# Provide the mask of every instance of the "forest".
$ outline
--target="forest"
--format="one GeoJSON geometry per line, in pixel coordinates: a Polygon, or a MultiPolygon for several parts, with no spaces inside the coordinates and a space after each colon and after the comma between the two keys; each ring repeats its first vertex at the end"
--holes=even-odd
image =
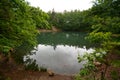
{"type": "MultiPolygon", "coordinates": [[[[111,80],[119,80],[120,78],[120,68],[119,70],[120,64],[120,1],[118,0],[97,0],[93,2],[94,4],[92,7],[87,10],[79,11],[81,10],[75,10],[69,11],[65,10],[64,12],[57,12],[53,9],[52,11],[46,12],[43,11],[39,8],[33,7],[29,5],[29,3],[24,0],[0,0],[0,66],[2,63],[6,63],[6,61],[10,62],[11,57],[17,57],[17,55],[13,53],[20,47],[20,46],[25,44],[31,46],[36,46],[37,42],[36,38],[39,33],[39,29],[46,29],[50,30],[53,26],[62,31],[86,32],[89,34],[86,38],[88,40],[92,43],[96,44],[96,42],[99,46],[94,53],[88,54],[87,54],[83,57],[78,56],[79,63],[80,62],[84,60],[84,58],[88,60],[88,62],[85,66],[85,68],[80,71],[80,75],[78,76],[77,76],[76,80],[90,80],[91,75],[95,75],[96,77],[97,72],[94,71],[95,67],[96,67],[93,63],[94,60],[99,62],[103,64],[106,68],[102,73],[101,71],[100,79],[103,80],[108,80],[105,75],[106,75],[106,69],[107,69],[112,66],[113,67],[117,69],[118,70],[114,70],[110,72],[112,73],[107,73],[112,75],[112,79],[111,80]],[[100,53],[100,56],[96,56],[97,53],[100,53]],[[106,54],[102,54],[105,50],[106,54]],[[80,78],[83,77],[84,79],[80,78]],[[5,59],[2,58],[5,57],[5,59]]],[[[93,76],[91,80],[98,80],[93,76]]],[[[0,80],[2,80],[1,75],[0,76],[0,80]]]]}

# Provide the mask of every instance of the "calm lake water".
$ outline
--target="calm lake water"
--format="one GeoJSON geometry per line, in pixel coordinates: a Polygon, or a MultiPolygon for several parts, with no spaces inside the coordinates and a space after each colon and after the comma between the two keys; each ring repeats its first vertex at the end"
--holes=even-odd
{"type": "Polygon", "coordinates": [[[34,59],[36,59],[36,63],[41,67],[42,66],[47,68],[55,72],[55,73],[62,74],[75,74],[79,72],[80,68],[82,68],[84,62],[80,63],[79,64],[77,58],[78,54],[81,55],[82,55],[86,52],[91,52],[94,50],[90,47],[91,45],[83,38],[88,34],[84,33],[70,32],[61,32],[55,33],[49,32],[47,33],[42,33],[38,35],[38,46],[35,48],[38,50],[34,50],[30,51],[35,53],[35,54],[31,56],[30,57],[34,59]]]}

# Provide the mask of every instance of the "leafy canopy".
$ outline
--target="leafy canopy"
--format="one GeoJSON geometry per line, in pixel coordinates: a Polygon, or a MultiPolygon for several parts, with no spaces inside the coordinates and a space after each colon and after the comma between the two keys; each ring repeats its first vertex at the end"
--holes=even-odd
{"type": "Polygon", "coordinates": [[[41,28],[46,27],[44,28],[49,27],[49,25],[47,21],[48,15],[42,11],[38,8],[36,8],[29,6],[29,4],[23,0],[0,0],[0,52],[3,53],[8,53],[11,48],[15,48],[25,43],[29,44],[33,46],[36,45],[37,41],[36,40],[36,36],[38,32],[37,33],[36,26],[41,28]]]}

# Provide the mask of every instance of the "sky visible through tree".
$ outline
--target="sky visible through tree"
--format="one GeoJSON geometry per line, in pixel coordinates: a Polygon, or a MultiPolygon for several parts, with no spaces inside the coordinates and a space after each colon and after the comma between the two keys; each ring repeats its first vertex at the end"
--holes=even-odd
{"type": "Polygon", "coordinates": [[[94,0],[25,0],[27,1],[31,4],[30,5],[37,7],[41,7],[39,8],[41,9],[46,12],[47,12],[53,9],[53,7],[55,11],[59,12],[63,12],[65,10],[69,11],[74,10],[76,9],[81,11],[84,10],[91,8],[93,3],[91,2],[94,0]]]}

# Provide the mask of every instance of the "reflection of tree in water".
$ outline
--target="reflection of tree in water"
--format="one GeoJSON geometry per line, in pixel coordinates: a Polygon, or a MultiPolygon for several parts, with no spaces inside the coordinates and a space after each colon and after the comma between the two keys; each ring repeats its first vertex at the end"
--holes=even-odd
{"type": "Polygon", "coordinates": [[[55,45],[53,46],[54,50],[57,48],[57,45],[55,45]]]}
{"type": "Polygon", "coordinates": [[[38,43],[41,44],[49,45],[54,46],[54,50],[55,49],[57,45],[65,45],[74,46],[81,47],[86,46],[88,48],[92,46],[88,41],[84,39],[87,34],[85,33],[70,32],[61,32],[55,33],[50,32],[46,33],[42,33],[39,35],[38,36],[38,43]]]}
{"type": "Polygon", "coordinates": [[[34,47],[26,43],[23,44],[21,46],[17,47],[15,53],[13,55],[14,59],[19,63],[24,63],[24,56],[26,55],[33,54],[35,54],[30,51],[34,49],[34,47]]]}

